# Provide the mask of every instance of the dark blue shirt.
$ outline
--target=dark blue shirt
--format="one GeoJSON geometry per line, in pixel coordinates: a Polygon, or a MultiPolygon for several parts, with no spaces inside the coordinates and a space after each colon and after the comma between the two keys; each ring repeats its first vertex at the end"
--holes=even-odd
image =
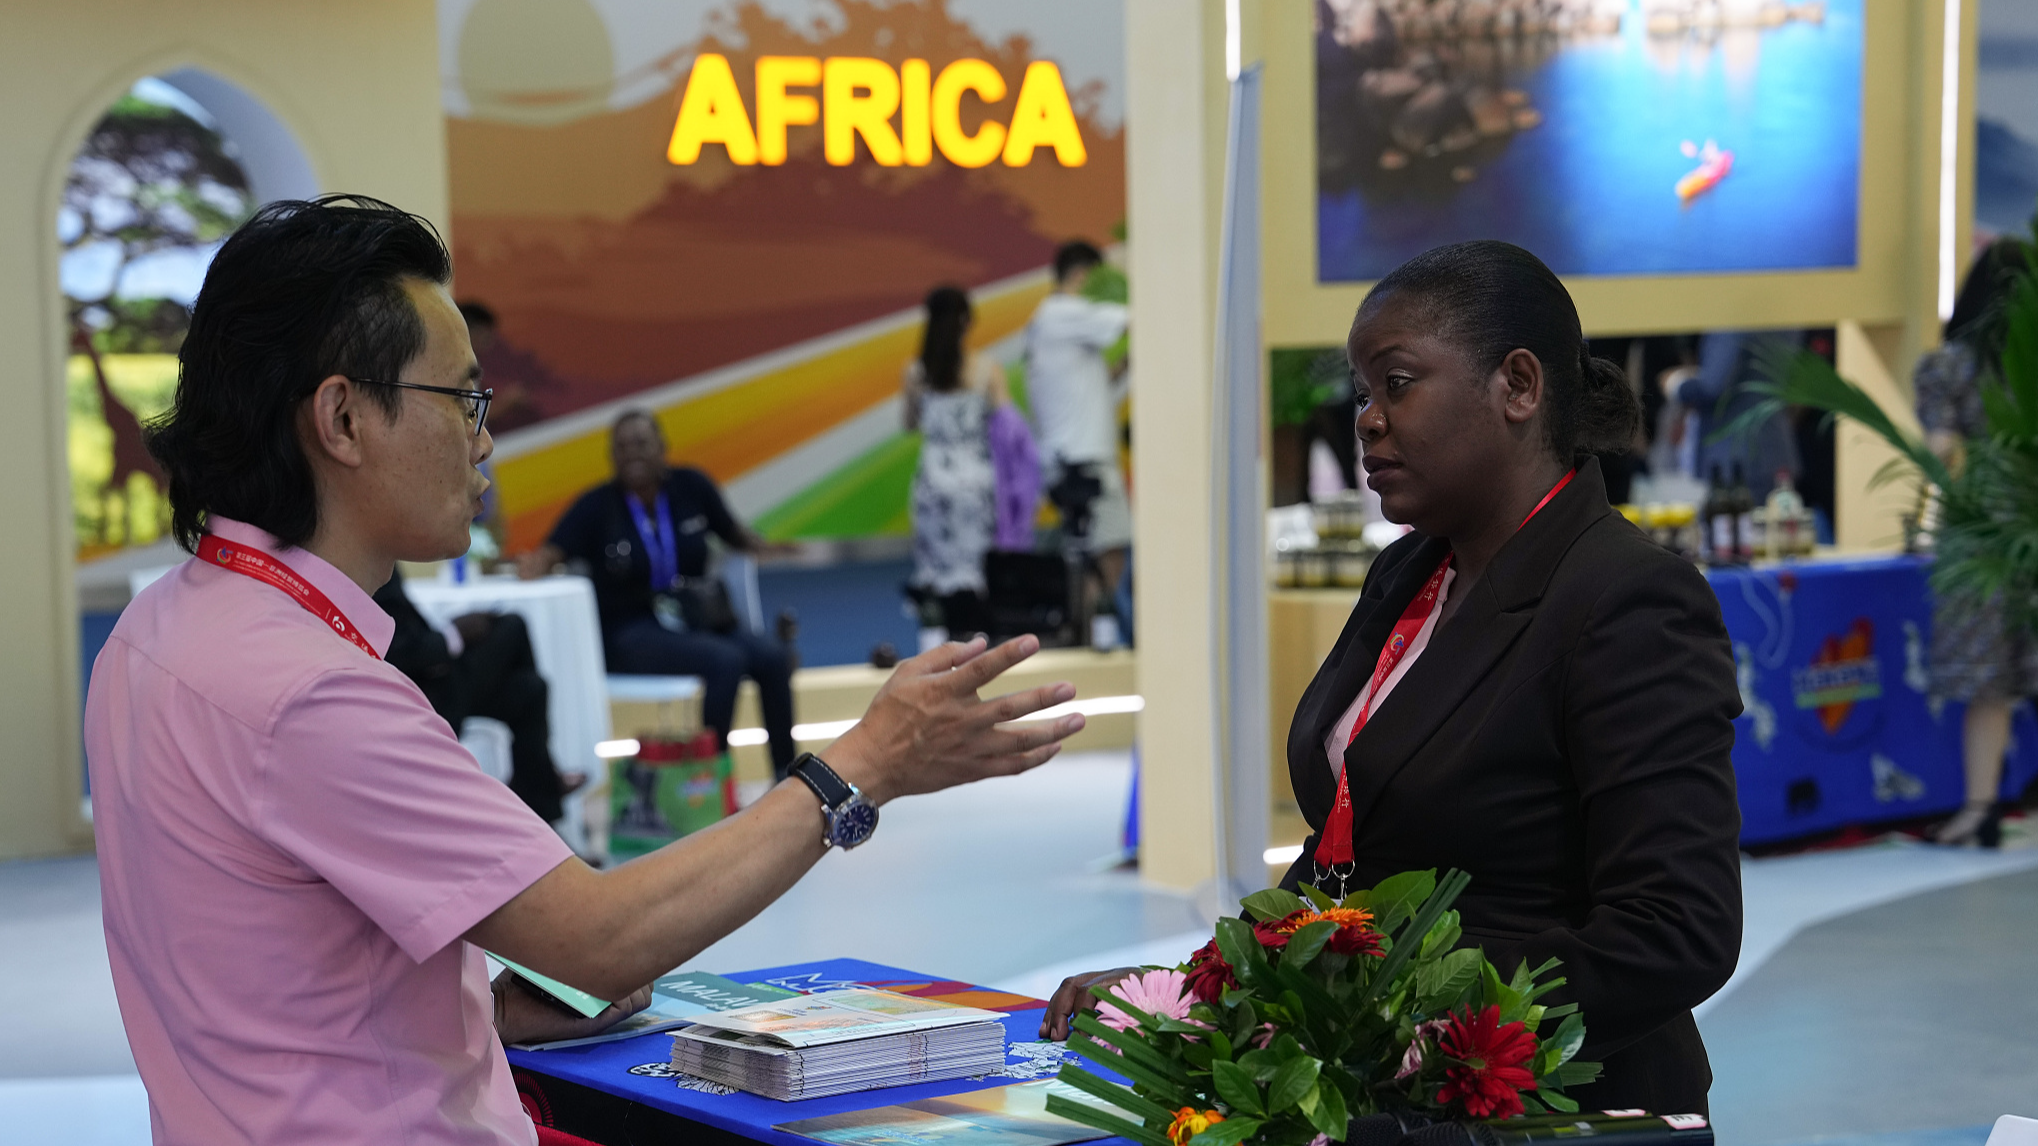
{"type": "MultiPolygon", "coordinates": [[[[594,587],[604,634],[610,634],[631,621],[653,617],[650,561],[620,483],[612,481],[587,492],[572,505],[555,526],[548,540],[571,560],[583,563],[594,587]]],[[[704,576],[708,557],[707,535],[711,532],[733,547],[741,547],[745,537],[711,478],[694,468],[670,468],[663,483],[677,542],[678,571],[683,578],[704,576]]],[[[655,512],[646,506],[647,514],[655,524],[655,512]]]]}

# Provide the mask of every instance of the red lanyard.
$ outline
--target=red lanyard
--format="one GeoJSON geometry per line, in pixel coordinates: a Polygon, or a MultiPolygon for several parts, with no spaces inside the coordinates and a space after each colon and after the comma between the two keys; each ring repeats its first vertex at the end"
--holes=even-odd
{"type": "MultiPolygon", "coordinates": [[[[1380,654],[1346,748],[1353,742],[1368,720],[1371,709],[1385,683],[1402,660],[1436,607],[1452,558],[1447,554],[1394,626],[1380,654]]],[[[1336,800],[1325,823],[1314,858],[1320,870],[1354,862],[1353,811],[1349,793],[1349,764],[1339,772],[1336,800]]],[[[1575,477],[1574,469],[1564,475],[1524,518],[1523,527],[1575,477]]]]}
{"type": "Polygon", "coordinates": [[[336,605],[317,588],[301,578],[289,567],[257,549],[223,542],[214,534],[201,538],[197,553],[203,560],[278,588],[373,658],[381,659],[372,645],[336,605]]]}

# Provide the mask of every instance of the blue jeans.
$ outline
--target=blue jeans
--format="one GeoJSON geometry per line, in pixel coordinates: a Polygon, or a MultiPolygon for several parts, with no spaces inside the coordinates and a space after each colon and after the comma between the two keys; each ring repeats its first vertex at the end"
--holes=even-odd
{"type": "Polygon", "coordinates": [[[669,631],[651,617],[626,622],[604,636],[609,671],[624,674],[699,676],[704,681],[703,720],[726,743],[741,680],[745,675],[756,681],[775,774],[783,779],[795,756],[790,660],[785,646],[769,638],[741,631],[729,634],[669,631]]]}

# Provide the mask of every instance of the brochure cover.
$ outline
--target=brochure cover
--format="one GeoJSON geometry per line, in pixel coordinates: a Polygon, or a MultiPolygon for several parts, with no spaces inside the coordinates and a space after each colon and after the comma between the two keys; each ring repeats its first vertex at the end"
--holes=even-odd
{"type": "Polygon", "coordinates": [[[730,1011],[695,1020],[700,1026],[760,1036],[789,1047],[811,1047],[890,1034],[999,1020],[999,1013],[875,990],[847,990],[799,997],[768,1005],[730,1011]]]}
{"type": "MultiPolygon", "coordinates": [[[[597,1036],[522,1045],[522,1049],[547,1050],[612,1041],[679,1027],[699,1021],[705,1015],[754,1007],[801,996],[796,992],[765,985],[744,984],[702,971],[680,971],[658,979],[653,983],[653,1000],[647,1008],[597,1036]]],[[[522,968],[511,967],[520,974],[526,974],[522,968]]]]}
{"type": "Polygon", "coordinates": [[[1105,1132],[1046,1113],[1046,1095],[1055,1094],[1096,1106],[1099,1100],[1056,1079],[1012,1085],[903,1104],[848,1112],[780,1124],[773,1129],[843,1146],[1057,1146],[1107,1137],[1105,1132]]]}

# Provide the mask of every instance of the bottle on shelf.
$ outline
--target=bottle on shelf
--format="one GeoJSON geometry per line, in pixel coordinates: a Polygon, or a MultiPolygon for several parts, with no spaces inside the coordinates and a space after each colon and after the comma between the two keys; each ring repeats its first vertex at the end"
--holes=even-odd
{"type": "Polygon", "coordinates": [[[1711,466],[1706,495],[1699,512],[1700,538],[1699,556],[1706,564],[1723,564],[1731,561],[1732,543],[1732,526],[1725,499],[1726,491],[1722,479],[1720,466],[1716,463],[1711,466]]]}
{"type": "Polygon", "coordinates": [[[1755,505],[1753,493],[1746,481],[1743,464],[1736,461],[1732,466],[1732,483],[1728,495],[1732,508],[1733,562],[1744,564],[1751,560],[1756,550],[1753,512],[1755,505]]]}
{"type": "Polygon", "coordinates": [[[1771,560],[1802,555],[1811,551],[1806,534],[1807,516],[1802,498],[1795,489],[1788,469],[1779,469],[1775,476],[1775,485],[1766,502],[1766,519],[1764,555],[1771,560]]]}

